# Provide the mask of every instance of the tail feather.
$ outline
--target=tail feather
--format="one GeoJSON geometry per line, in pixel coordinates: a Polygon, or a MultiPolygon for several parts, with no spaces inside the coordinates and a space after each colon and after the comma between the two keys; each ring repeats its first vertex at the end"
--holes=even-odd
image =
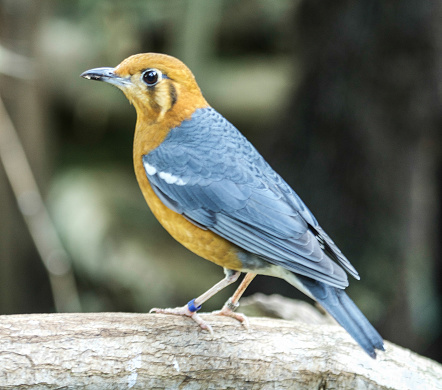
{"type": "Polygon", "coordinates": [[[376,349],[384,351],[383,339],[355,304],[345,292],[344,290],[304,277],[297,276],[298,278],[313,297],[329,314],[333,316],[336,320],[358,343],[372,358],[376,358],[376,349]]]}

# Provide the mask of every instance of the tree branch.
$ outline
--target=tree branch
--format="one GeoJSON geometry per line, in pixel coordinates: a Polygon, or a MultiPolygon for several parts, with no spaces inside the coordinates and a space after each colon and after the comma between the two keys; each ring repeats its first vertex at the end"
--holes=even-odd
{"type": "Polygon", "coordinates": [[[442,382],[442,367],[438,364],[387,342],[387,353],[380,353],[377,360],[370,359],[340,327],[333,325],[316,325],[262,318],[250,318],[250,331],[245,330],[235,320],[208,315],[206,319],[212,324],[215,332],[214,337],[198,328],[189,318],[152,314],[99,313],[95,314],[48,314],[0,316],[0,389],[53,389],[63,387],[79,389],[150,389],[154,388],[181,389],[310,389],[341,388],[364,389],[436,389],[442,382]]]}

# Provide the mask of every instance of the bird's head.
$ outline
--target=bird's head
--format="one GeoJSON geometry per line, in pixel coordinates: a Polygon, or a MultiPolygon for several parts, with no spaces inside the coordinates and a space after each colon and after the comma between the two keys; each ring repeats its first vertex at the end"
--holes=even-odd
{"type": "Polygon", "coordinates": [[[208,106],[192,73],[180,60],[168,55],[153,53],[146,53],[131,56],[124,60],[116,68],[97,68],[86,71],[80,75],[87,79],[102,81],[116,86],[123,91],[130,102],[135,106],[139,118],[152,122],[163,120],[166,114],[175,122],[179,122],[191,116],[195,109],[208,106]]]}

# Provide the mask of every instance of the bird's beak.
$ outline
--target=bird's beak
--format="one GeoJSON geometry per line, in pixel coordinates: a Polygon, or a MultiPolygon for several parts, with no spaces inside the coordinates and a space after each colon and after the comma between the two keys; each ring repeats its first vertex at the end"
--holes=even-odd
{"type": "Polygon", "coordinates": [[[85,71],[80,76],[86,79],[106,82],[114,85],[120,88],[124,87],[130,83],[130,79],[122,77],[115,73],[115,68],[100,67],[102,68],[96,68],[85,71]]]}

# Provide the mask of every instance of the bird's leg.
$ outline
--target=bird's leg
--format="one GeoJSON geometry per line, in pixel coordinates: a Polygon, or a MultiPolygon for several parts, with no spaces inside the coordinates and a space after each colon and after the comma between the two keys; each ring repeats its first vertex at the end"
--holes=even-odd
{"type": "Polygon", "coordinates": [[[213,331],[210,325],[205,322],[198,314],[197,311],[201,309],[201,305],[217,293],[229,285],[233,283],[237,280],[241,273],[242,272],[227,269],[223,269],[226,275],[224,279],[223,279],[208,290],[196,298],[191,300],[186,305],[182,307],[161,309],[159,308],[154,308],[150,310],[150,313],[155,312],[155,313],[170,314],[178,315],[187,316],[193,319],[203,329],[207,329],[212,335],[213,331]]]}
{"type": "Polygon", "coordinates": [[[248,319],[243,313],[237,313],[233,312],[239,307],[239,300],[245,291],[248,286],[252,281],[255,278],[256,274],[251,273],[247,273],[239,286],[233,295],[230,297],[221,310],[213,312],[212,314],[226,316],[234,318],[239,321],[248,329],[249,327],[249,323],[248,319]]]}

